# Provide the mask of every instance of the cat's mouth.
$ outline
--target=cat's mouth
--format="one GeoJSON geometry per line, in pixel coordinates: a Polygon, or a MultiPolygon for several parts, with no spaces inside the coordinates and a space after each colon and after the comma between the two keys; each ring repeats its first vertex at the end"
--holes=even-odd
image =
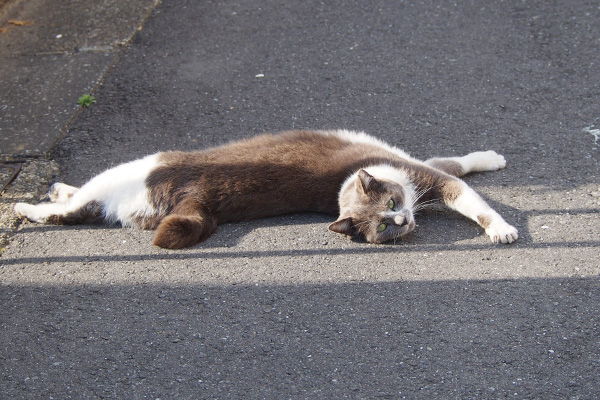
{"type": "Polygon", "coordinates": [[[416,225],[416,224],[413,219],[412,221],[411,221],[407,224],[407,228],[405,232],[402,235],[409,233],[415,229],[416,225]]]}
{"type": "Polygon", "coordinates": [[[386,240],[384,241],[387,242],[393,240],[399,239],[400,237],[404,236],[413,231],[417,224],[413,221],[415,220],[411,220],[406,223],[400,226],[398,226],[396,231],[393,237],[386,240]]]}

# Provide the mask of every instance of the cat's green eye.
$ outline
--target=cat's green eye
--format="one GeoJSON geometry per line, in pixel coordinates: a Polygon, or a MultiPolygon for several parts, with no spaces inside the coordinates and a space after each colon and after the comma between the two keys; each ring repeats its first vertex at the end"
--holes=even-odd
{"type": "Polygon", "coordinates": [[[387,227],[388,226],[384,223],[380,223],[382,224],[379,224],[377,228],[377,232],[383,232],[387,227]]]}
{"type": "Polygon", "coordinates": [[[394,200],[392,199],[390,199],[388,203],[388,207],[391,209],[393,209],[395,205],[394,200]]]}

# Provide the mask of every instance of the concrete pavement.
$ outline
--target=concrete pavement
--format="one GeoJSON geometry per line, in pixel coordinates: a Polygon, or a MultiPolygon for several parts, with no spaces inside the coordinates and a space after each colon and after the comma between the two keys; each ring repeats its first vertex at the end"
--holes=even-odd
{"type": "MultiPolygon", "coordinates": [[[[55,227],[21,223],[0,259],[1,391],[12,398],[555,398],[589,399],[598,397],[600,367],[598,234],[600,201],[599,150],[593,138],[600,118],[600,10],[595,2],[582,0],[559,5],[541,1],[464,4],[385,2],[228,2],[162,1],[143,26],[118,52],[119,58],[107,72],[93,73],[83,81],[101,83],[73,88],[73,94],[95,85],[96,104],[57,124],[48,136],[62,137],[50,150],[48,160],[30,156],[26,165],[48,174],[52,165],[61,166],[57,178],[77,186],[105,168],[158,150],[201,148],[263,132],[294,128],[343,128],[365,130],[423,158],[493,149],[507,157],[507,170],[466,178],[522,235],[517,245],[493,247],[478,227],[453,214],[434,210],[417,216],[418,229],[404,243],[371,246],[327,232],[328,216],[295,215],[223,226],[205,243],[183,251],[167,251],[151,246],[152,233],[101,226],[55,227]]],[[[24,195],[34,200],[45,184],[21,174],[2,198],[6,204],[24,195]]]]}
{"type": "Polygon", "coordinates": [[[49,183],[58,174],[58,165],[47,157],[51,147],[61,139],[80,110],[76,100],[84,93],[92,93],[111,66],[117,59],[123,47],[141,27],[151,9],[159,3],[155,0],[138,0],[89,3],[74,1],[63,2],[10,0],[0,2],[0,57],[2,64],[0,73],[0,188],[5,189],[17,169],[22,177],[12,185],[0,200],[0,247],[4,247],[8,238],[18,223],[11,210],[14,201],[25,201],[39,198],[47,188],[49,183]]]}

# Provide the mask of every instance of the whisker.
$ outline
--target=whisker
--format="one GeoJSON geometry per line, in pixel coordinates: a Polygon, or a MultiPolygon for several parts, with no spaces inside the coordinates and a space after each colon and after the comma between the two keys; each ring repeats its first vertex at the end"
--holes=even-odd
{"type": "Polygon", "coordinates": [[[425,208],[426,207],[435,204],[440,204],[439,200],[437,199],[433,199],[431,200],[430,200],[417,204],[415,208],[416,210],[425,208]]]}
{"type": "Polygon", "coordinates": [[[414,215],[418,215],[420,211],[427,210],[425,209],[430,209],[430,206],[434,205],[434,203],[429,203],[431,204],[420,205],[416,207],[413,211],[414,215]]]}
{"type": "Polygon", "coordinates": [[[411,198],[412,205],[416,204],[426,193],[432,189],[431,187],[427,188],[424,188],[420,190],[414,192],[412,197],[411,198]]]}
{"type": "Polygon", "coordinates": [[[433,199],[426,200],[418,203],[419,205],[422,204],[430,204],[435,203],[440,201],[442,199],[437,198],[433,198],[433,199]]]}

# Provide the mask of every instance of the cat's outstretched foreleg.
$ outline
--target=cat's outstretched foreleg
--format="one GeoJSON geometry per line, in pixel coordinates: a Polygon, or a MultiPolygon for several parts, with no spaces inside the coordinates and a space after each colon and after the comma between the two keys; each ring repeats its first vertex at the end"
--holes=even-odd
{"type": "Polygon", "coordinates": [[[491,150],[487,151],[474,152],[461,157],[433,158],[425,161],[426,164],[432,167],[454,176],[459,177],[472,172],[495,171],[504,168],[506,164],[505,158],[501,155],[491,150]]]}
{"type": "Polygon", "coordinates": [[[485,231],[493,243],[511,243],[517,240],[518,236],[518,230],[509,224],[494,210],[471,188],[463,181],[457,179],[449,181],[442,185],[442,197],[446,205],[478,223],[485,231]]]}
{"type": "MultiPolygon", "coordinates": [[[[443,179],[444,183],[440,185],[442,200],[450,207],[476,222],[485,229],[492,242],[497,243],[511,243],[518,239],[518,233],[517,229],[505,222],[503,218],[495,211],[472,189],[463,180],[443,179]]],[[[493,151],[472,152],[462,157],[436,158],[429,159],[425,163],[430,166],[451,175],[459,177],[472,172],[494,171],[506,167],[506,162],[503,156],[493,151]]]]}

